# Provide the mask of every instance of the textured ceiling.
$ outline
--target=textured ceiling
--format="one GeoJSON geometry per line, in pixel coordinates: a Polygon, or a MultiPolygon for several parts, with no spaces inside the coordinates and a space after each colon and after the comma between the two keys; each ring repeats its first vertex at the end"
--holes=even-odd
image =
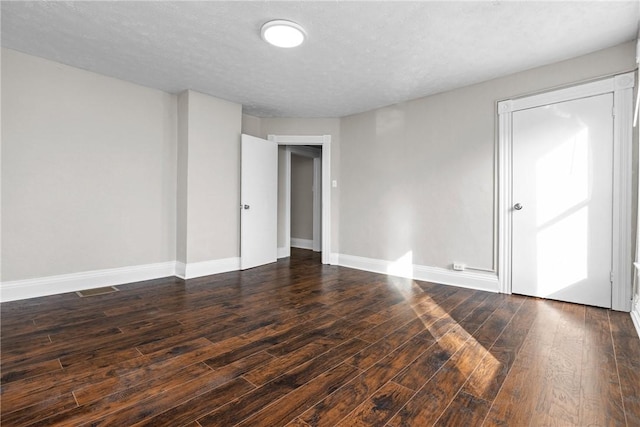
{"type": "Polygon", "coordinates": [[[3,2],[1,28],[2,46],[173,93],[191,89],[242,104],[246,113],[262,117],[339,117],[436,93],[584,54],[634,39],[637,32],[639,5],[638,1],[622,2],[511,2],[503,1],[481,2],[264,2],[3,2]],[[308,35],[307,42],[298,48],[280,49],[268,45],[259,38],[262,23],[273,19],[290,19],[304,26],[308,35]]]}

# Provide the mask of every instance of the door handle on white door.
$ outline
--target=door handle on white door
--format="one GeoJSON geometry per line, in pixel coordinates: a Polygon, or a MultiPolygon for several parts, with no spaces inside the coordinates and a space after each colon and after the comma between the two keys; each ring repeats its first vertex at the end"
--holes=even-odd
{"type": "Polygon", "coordinates": [[[518,203],[517,202],[514,206],[514,209],[517,210],[521,210],[523,208],[522,204],[518,203]]]}
{"type": "Polygon", "coordinates": [[[243,207],[243,209],[247,210],[250,209],[250,205],[244,204],[243,207]]]}

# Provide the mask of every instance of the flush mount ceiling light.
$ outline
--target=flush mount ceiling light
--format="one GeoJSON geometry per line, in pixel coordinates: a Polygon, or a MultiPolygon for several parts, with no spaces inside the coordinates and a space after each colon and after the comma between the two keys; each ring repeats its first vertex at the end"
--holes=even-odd
{"type": "Polygon", "coordinates": [[[306,35],[305,31],[299,24],[285,20],[273,20],[264,24],[261,29],[261,35],[263,40],[275,46],[283,48],[290,48],[298,46],[304,42],[306,35]]]}

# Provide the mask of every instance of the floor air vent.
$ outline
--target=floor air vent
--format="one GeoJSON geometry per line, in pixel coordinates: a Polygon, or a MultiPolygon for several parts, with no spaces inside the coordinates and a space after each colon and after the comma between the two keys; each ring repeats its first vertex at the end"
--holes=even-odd
{"type": "Polygon", "coordinates": [[[110,287],[105,287],[83,290],[75,292],[81,297],[87,297],[106,294],[111,293],[118,291],[118,289],[113,286],[108,286],[110,287]]]}

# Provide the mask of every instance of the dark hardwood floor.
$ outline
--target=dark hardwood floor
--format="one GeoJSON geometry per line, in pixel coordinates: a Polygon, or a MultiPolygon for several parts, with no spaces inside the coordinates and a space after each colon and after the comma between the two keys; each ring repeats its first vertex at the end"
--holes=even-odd
{"type": "Polygon", "coordinates": [[[120,292],[84,298],[67,294],[1,304],[1,421],[3,426],[41,425],[258,426],[492,426],[496,425],[597,426],[640,426],[640,342],[628,314],[594,308],[517,296],[508,296],[414,281],[321,264],[316,254],[295,249],[291,258],[265,267],[190,280],[165,279],[120,286],[120,292]]]}

